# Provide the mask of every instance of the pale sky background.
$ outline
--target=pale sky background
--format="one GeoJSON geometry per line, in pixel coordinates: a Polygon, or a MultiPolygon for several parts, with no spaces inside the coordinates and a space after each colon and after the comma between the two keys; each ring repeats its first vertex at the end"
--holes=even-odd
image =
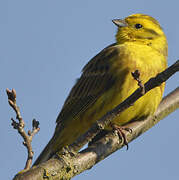
{"type": "MultiPolygon", "coordinates": [[[[17,92],[17,102],[21,109],[22,115],[26,123],[27,129],[31,128],[31,122],[34,117],[40,122],[40,132],[33,140],[33,148],[35,152],[35,160],[52,135],[55,127],[55,121],[64,101],[75,81],[80,75],[82,67],[95,55],[105,47],[109,45],[115,41],[115,34],[117,29],[111,21],[114,18],[122,18],[134,13],[143,13],[148,14],[156,18],[161,24],[167,36],[169,45],[169,57],[168,64],[171,65],[179,58],[179,4],[178,0],[168,1],[170,0],[151,0],[147,1],[143,0],[126,0],[124,1],[116,0],[37,0],[0,0],[0,108],[1,119],[0,134],[0,167],[1,179],[6,180],[11,179],[19,171],[23,169],[27,155],[25,147],[22,144],[22,139],[16,131],[11,126],[10,118],[16,116],[7,103],[6,88],[15,88],[17,92]]],[[[179,143],[178,139],[179,119],[179,111],[176,111],[139,138],[131,143],[128,152],[125,147],[115,153],[89,170],[75,177],[74,180],[108,179],[139,180],[149,180],[153,179],[172,180],[179,180],[179,143]]],[[[167,94],[178,86],[179,82],[178,74],[175,74],[172,78],[167,81],[165,94],[167,94]]]]}

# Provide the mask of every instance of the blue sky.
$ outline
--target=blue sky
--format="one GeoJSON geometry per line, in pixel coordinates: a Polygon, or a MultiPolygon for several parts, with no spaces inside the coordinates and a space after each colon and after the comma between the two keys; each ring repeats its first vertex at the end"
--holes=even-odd
{"type": "MultiPolygon", "coordinates": [[[[1,174],[1,178],[5,180],[12,179],[13,176],[24,167],[26,156],[26,150],[23,146],[21,137],[12,128],[10,124],[10,118],[16,116],[8,105],[5,90],[7,88],[15,88],[17,92],[17,101],[21,109],[23,118],[26,122],[26,129],[31,128],[31,120],[35,118],[40,121],[40,132],[35,137],[33,141],[33,148],[35,152],[35,159],[52,136],[55,126],[55,121],[64,101],[75,81],[80,75],[82,67],[95,55],[106,46],[114,42],[115,38],[116,28],[111,21],[114,18],[122,18],[134,13],[143,13],[148,14],[156,18],[163,27],[168,39],[169,47],[169,55],[168,64],[170,65],[178,59],[179,36],[178,9],[179,4],[177,0],[169,1],[170,0],[163,1],[149,0],[151,1],[138,0],[132,1],[108,0],[78,0],[74,1],[64,0],[0,0],[0,7],[0,96],[1,118],[0,137],[1,151],[0,155],[1,163],[0,168],[1,174]]],[[[128,152],[124,149],[118,151],[89,170],[74,178],[79,180],[98,179],[108,180],[109,178],[116,179],[143,179],[145,176],[145,180],[158,179],[166,180],[170,179],[174,180],[179,178],[178,168],[179,156],[178,158],[179,146],[178,139],[179,115],[179,111],[176,111],[139,138],[131,143],[128,152]]],[[[177,73],[172,78],[167,81],[165,94],[167,94],[178,86],[179,82],[177,73]]]]}

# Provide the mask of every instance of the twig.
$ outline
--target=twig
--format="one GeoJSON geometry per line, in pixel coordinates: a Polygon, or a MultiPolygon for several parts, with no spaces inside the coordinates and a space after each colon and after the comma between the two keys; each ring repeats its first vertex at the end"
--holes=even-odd
{"type": "Polygon", "coordinates": [[[174,64],[169,67],[164,71],[160,73],[155,77],[152,78],[144,84],[144,87],[145,88],[142,87],[143,85],[141,85],[142,83],[138,83],[142,86],[137,89],[137,90],[125,100],[120,104],[114,108],[114,109],[107,113],[100,119],[94,123],[88,131],[83,135],[78,138],[70,147],[72,151],[77,151],[83,147],[83,146],[89,142],[105,127],[117,116],[123,111],[129,107],[142,96],[152,89],[158,86],[164,82],[168,79],[175,73],[178,71],[179,71],[179,60],[177,60],[174,64]],[[145,89],[144,94],[142,92],[144,91],[140,89],[143,88],[141,89],[145,89]]]}
{"type": "MultiPolygon", "coordinates": [[[[79,153],[73,157],[61,157],[61,159],[57,158],[53,158],[39,165],[32,168],[28,171],[16,175],[13,180],[34,180],[51,179],[55,180],[60,179],[70,179],[74,176],[88,169],[92,168],[95,164],[104,159],[111,154],[122,147],[124,145],[120,143],[118,136],[114,133],[110,132],[104,137],[79,153]]],[[[131,123],[129,127],[133,129],[133,133],[127,133],[127,139],[129,143],[134,139],[141,135],[156,124],[161,120],[179,108],[179,88],[178,88],[164,98],[159,106],[157,111],[153,117],[151,116],[144,120],[131,123]]]]}
{"type": "Polygon", "coordinates": [[[131,72],[131,73],[133,77],[138,83],[138,85],[141,89],[141,92],[143,96],[145,93],[145,89],[144,84],[143,84],[141,79],[140,78],[140,71],[139,70],[135,70],[135,72],[131,72]]]}
{"type": "Polygon", "coordinates": [[[24,170],[29,170],[32,164],[33,152],[31,143],[32,141],[33,136],[40,130],[39,126],[39,122],[34,119],[33,118],[32,125],[32,131],[29,130],[27,134],[24,129],[25,125],[25,123],[21,115],[20,110],[16,103],[16,92],[13,88],[11,92],[9,89],[6,89],[6,91],[8,98],[9,105],[12,107],[16,114],[16,118],[18,121],[18,122],[11,118],[12,123],[11,124],[13,128],[18,130],[18,132],[22,137],[24,141],[23,140],[23,145],[27,148],[28,154],[27,160],[26,163],[24,170]]]}
{"type": "MultiPolygon", "coordinates": [[[[34,180],[46,178],[49,179],[69,179],[74,176],[82,172],[87,169],[91,168],[92,166],[123,146],[123,144],[119,143],[119,137],[114,136],[114,132],[112,138],[104,139],[103,143],[96,145],[95,149],[90,147],[78,154],[72,158],[71,157],[66,159],[52,158],[44,163],[34,167],[27,171],[21,174],[17,174],[13,180],[34,180]]],[[[153,126],[162,119],[174,111],[179,107],[179,91],[178,89],[171,93],[176,95],[170,95],[163,100],[159,107],[159,108],[154,117],[150,117],[143,121],[139,121],[137,125],[132,126],[132,134],[128,133],[127,138],[128,142],[132,141],[135,138],[140,135],[153,126]]],[[[142,96],[140,87],[133,94],[122,103],[115,108],[110,112],[108,113],[95,124],[92,127],[84,136],[80,137],[79,144],[75,147],[79,149],[98,133],[101,129],[122,111],[128,107],[132,104],[138,99],[142,96]],[[87,138],[87,141],[84,139],[87,138]]],[[[179,71],[179,60],[163,72],[154,78],[150,79],[145,85],[146,92],[155,87],[159,85],[170,77],[176,72],[179,71]]]]}

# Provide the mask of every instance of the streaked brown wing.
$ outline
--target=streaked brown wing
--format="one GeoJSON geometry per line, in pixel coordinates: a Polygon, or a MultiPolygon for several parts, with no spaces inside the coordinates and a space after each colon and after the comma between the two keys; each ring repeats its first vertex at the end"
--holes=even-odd
{"type": "Polygon", "coordinates": [[[115,79],[111,73],[110,72],[110,68],[111,66],[109,60],[118,55],[115,45],[116,44],[112,44],[112,45],[108,47],[103,50],[90,61],[83,69],[83,71],[81,77],[79,78],[74,86],[65,102],[63,107],[57,119],[57,123],[64,124],[66,120],[67,121],[72,118],[76,118],[98,99],[98,97],[102,95],[104,91],[109,90],[107,89],[111,88],[115,81],[115,79]]]}

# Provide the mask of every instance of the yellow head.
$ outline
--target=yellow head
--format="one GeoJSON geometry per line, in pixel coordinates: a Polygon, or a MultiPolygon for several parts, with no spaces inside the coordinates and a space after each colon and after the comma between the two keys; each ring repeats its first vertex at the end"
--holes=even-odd
{"type": "Polygon", "coordinates": [[[150,16],[142,14],[133,14],[135,15],[131,15],[122,20],[120,19],[116,19],[112,22],[118,26],[118,31],[116,35],[116,40],[118,44],[121,44],[127,42],[132,42],[136,41],[136,42],[145,44],[155,49],[161,53],[165,56],[167,56],[168,49],[167,40],[165,35],[160,25],[157,20],[150,16]]]}

